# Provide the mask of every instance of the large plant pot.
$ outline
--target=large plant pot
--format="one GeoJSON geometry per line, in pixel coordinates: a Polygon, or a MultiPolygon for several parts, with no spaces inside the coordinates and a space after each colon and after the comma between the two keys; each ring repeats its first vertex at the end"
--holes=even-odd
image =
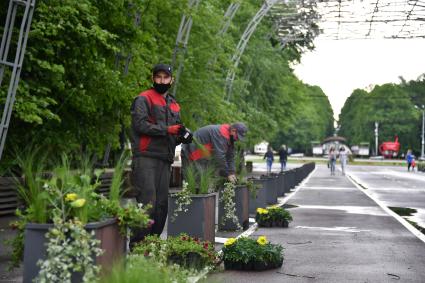
{"type": "Polygon", "coordinates": [[[236,262],[232,261],[225,260],[224,262],[224,266],[226,270],[230,270],[249,271],[262,271],[279,268],[283,265],[283,258],[277,262],[252,262],[250,261],[246,263],[245,262],[237,261],[236,262]]]}
{"type": "Polygon", "coordinates": [[[266,194],[266,198],[267,204],[276,204],[277,202],[278,192],[278,188],[277,177],[273,175],[269,175],[271,176],[261,176],[261,180],[262,179],[266,180],[265,184],[266,194]]]}
{"type": "Polygon", "coordinates": [[[176,196],[172,194],[169,197],[169,203],[168,214],[169,216],[167,230],[168,236],[176,236],[182,233],[185,233],[192,237],[196,237],[206,241],[215,242],[215,220],[216,196],[215,192],[210,194],[200,195],[192,195],[192,202],[187,208],[186,212],[179,212],[177,216],[173,217],[174,212],[177,207],[176,200],[176,196]]]}
{"type": "Polygon", "coordinates": [[[280,197],[284,196],[285,194],[284,174],[280,173],[276,174],[272,174],[276,177],[276,182],[277,196],[280,197]]]}
{"type": "MultiPolygon", "coordinates": [[[[104,221],[88,223],[85,227],[88,231],[94,231],[96,239],[100,240],[100,248],[105,251],[102,255],[95,258],[95,263],[102,267],[102,272],[106,272],[111,269],[113,263],[123,257],[125,253],[125,237],[120,234],[118,225],[115,219],[109,219],[104,221]]],[[[37,263],[39,260],[43,260],[47,257],[46,246],[47,240],[45,236],[49,229],[53,227],[53,224],[44,224],[30,223],[25,226],[24,243],[24,266],[23,283],[32,283],[34,278],[38,275],[40,269],[37,263]]],[[[81,282],[81,276],[73,276],[73,282],[81,282]]]]}
{"type": "MultiPolygon", "coordinates": [[[[235,196],[233,200],[235,203],[235,214],[238,219],[239,224],[245,231],[249,226],[249,189],[245,186],[237,186],[235,189],[235,196]]],[[[237,230],[238,226],[232,222],[234,221],[227,219],[224,223],[223,220],[225,214],[224,207],[224,202],[221,201],[222,194],[222,190],[220,190],[219,193],[218,219],[219,230],[232,231],[237,230]]]]}
{"type": "Polygon", "coordinates": [[[292,169],[288,171],[287,170],[286,174],[288,178],[289,190],[295,188],[296,184],[295,179],[295,173],[294,169],[292,169]]]}
{"type": "Polygon", "coordinates": [[[254,194],[250,192],[249,195],[249,213],[252,214],[256,214],[256,209],[259,208],[265,208],[267,205],[267,200],[265,184],[268,181],[265,179],[252,179],[254,183],[254,185],[259,187],[256,191],[256,193],[254,194]]]}

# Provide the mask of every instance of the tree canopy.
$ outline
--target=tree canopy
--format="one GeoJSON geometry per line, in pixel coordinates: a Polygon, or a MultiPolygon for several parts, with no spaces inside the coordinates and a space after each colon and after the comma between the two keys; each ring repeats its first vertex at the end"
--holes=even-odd
{"type": "MultiPolygon", "coordinates": [[[[265,138],[277,145],[283,143],[301,150],[307,149],[311,140],[321,139],[333,131],[333,114],[328,100],[320,88],[307,85],[295,77],[289,63],[300,58],[302,50],[312,47],[313,34],[309,34],[304,41],[289,43],[282,49],[277,46],[277,34],[273,14],[266,17],[260,24],[249,42],[238,69],[231,99],[227,101],[223,95],[227,71],[231,66],[231,58],[244,29],[262,4],[260,0],[241,1],[241,7],[233,19],[226,33],[220,34],[225,12],[231,1],[201,1],[198,7],[188,11],[187,0],[160,1],[126,0],[64,0],[38,0],[35,11],[6,146],[5,158],[12,161],[14,149],[21,149],[30,144],[44,146],[54,152],[65,152],[77,154],[88,150],[102,155],[109,143],[114,149],[119,147],[119,135],[123,128],[126,133],[130,122],[130,105],[136,95],[151,86],[151,67],[158,62],[171,63],[177,34],[182,14],[192,15],[193,25],[184,59],[184,67],[177,90],[176,96],[181,106],[182,119],[185,125],[193,130],[207,124],[245,121],[249,126],[248,143],[249,147],[265,138]],[[129,62],[127,71],[125,61],[129,62]]],[[[4,23],[7,10],[7,1],[1,1],[0,6],[0,24],[4,23]]],[[[7,89],[4,84],[0,89],[0,98],[4,101],[7,89]]],[[[285,9],[285,5],[279,5],[279,9],[285,9]]]]}
{"type": "Polygon", "coordinates": [[[393,141],[397,135],[402,148],[401,151],[404,152],[408,149],[413,149],[417,155],[420,153],[420,143],[422,120],[422,113],[414,105],[420,106],[425,104],[425,77],[421,76],[416,80],[412,80],[407,83],[402,77],[400,84],[387,84],[375,86],[370,92],[358,89],[354,91],[344,104],[339,117],[340,135],[347,137],[351,144],[358,144],[361,142],[368,142],[374,145],[374,134],[375,122],[379,122],[379,142],[388,141],[393,141]]]}

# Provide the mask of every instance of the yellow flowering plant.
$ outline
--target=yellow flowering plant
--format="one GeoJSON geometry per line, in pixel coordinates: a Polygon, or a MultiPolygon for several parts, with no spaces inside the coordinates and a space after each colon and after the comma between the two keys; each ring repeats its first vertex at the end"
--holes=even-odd
{"type": "Polygon", "coordinates": [[[279,267],[282,265],[283,259],[283,248],[281,245],[271,244],[265,236],[260,236],[256,239],[243,237],[237,239],[233,238],[229,238],[224,244],[222,257],[226,269],[249,270],[262,270],[279,267]]]}
{"type": "Polygon", "coordinates": [[[292,217],[290,213],[286,210],[279,206],[271,206],[266,209],[264,208],[257,208],[256,212],[256,217],[255,217],[257,222],[260,227],[288,227],[290,221],[291,222],[292,221],[292,217]]]}

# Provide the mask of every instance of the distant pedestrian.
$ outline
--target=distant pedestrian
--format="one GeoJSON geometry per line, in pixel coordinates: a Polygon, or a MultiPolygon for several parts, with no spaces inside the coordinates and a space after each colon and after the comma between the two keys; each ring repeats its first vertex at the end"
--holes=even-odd
{"type": "Polygon", "coordinates": [[[287,161],[288,153],[286,149],[286,145],[282,145],[280,150],[279,151],[279,158],[281,166],[281,172],[285,170],[286,169],[286,165],[287,161]]]}
{"type": "Polygon", "coordinates": [[[339,157],[341,165],[342,175],[345,175],[345,169],[347,162],[348,154],[346,150],[345,152],[345,147],[340,147],[339,153],[339,157]]]}
{"type": "Polygon", "coordinates": [[[331,175],[335,175],[335,171],[336,157],[337,157],[336,154],[334,147],[331,147],[329,151],[329,166],[331,171],[331,175]]]}
{"type": "Polygon", "coordinates": [[[412,172],[414,172],[416,164],[415,159],[416,158],[413,158],[411,164],[412,168],[412,172]]]}
{"type": "Polygon", "coordinates": [[[407,166],[408,168],[408,170],[409,172],[412,165],[412,161],[414,160],[414,157],[411,150],[409,149],[407,152],[406,156],[407,166]]]}
{"type": "Polygon", "coordinates": [[[273,147],[269,146],[267,152],[265,154],[263,159],[266,159],[267,169],[267,174],[270,174],[271,172],[272,166],[274,159],[272,148],[273,147]]]}

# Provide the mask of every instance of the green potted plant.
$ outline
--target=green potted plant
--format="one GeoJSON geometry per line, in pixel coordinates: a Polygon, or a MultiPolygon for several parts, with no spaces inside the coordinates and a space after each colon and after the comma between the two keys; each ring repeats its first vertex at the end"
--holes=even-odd
{"type": "Polygon", "coordinates": [[[106,271],[114,262],[125,254],[125,238],[129,226],[144,226],[148,224],[149,219],[144,209],[133,204],[123,207],[119,204],[122,175],[118,172],[116,176],[108,198],[96,193],[99,182],[100,170],[93,170],[87,161],[76,169],[71,169],[70,163],[67,157],[63,156],[60,165],[55,167],[51,174],[43,174],[44,168],[33,153],[27,158],[18,158],[26,181],[18,187],[18,193],[25,207],[17,210],[18,221],[11,224],[18,229],[18,233],[12,244],[14,249],[14,264],[18,266],[20,259],[24,259],[24,269],[23,282],[32,282],[35,277],[41,282],[60,281],[64,282],[71,281],[90,280],[96,277],[102,265],[106,271]],[[92,182],[92,175],[96,176],[96,182],[92,182]]]}
{"type": "Polygon", "coordinates": [[[184,268],[199,270],[206,268],[211,269],[215,267],[219,260],[217,253],[214,248],[214,245],[210,242],[206,241],[202,241],[197,238],[191,237],[186,234],[182,234],[175,237],[169,237],[166,239],[162,239],[155,235],[146,237],[144,241],[138,244],[133,251],[133,254],[139,254],[153,259],[153,260],[168,264],[176,264],[184,268]]]}
{"type": "Polygon", "coordinates": [[[213,167],[204,167],[191,164],[185,170],[185,179],[183,182],[182,190],[176,193],[169,195],[169,204],[168,211],[169,219],[167,229],[168,236],[176,236],[186,232],[190,236],[199,238],[206,241],[215,242],[215,222],[216,200],[215,186],[216,180],[213,167]]]}
{"type": "Polygon", "coordinates": [[[233,238],[229,238],[224,244],[222,257],[225,269],[236,270],[256,271],[260,271],[282,267],[283,261],[283,248],[281,245],[271,244],[265,236],[259,236],[256,240],[251,238],[243,237],[237,239],[233,238]]]}
{"type": "Polygon", "coordinates": [[[256,221],[260,227],[288,227],[290,222],[293,220],[291,214],[286,210],[278,206],[274,206],[272,207],[268,207],[267,209],[261,208],[257,208],[256,221]]]}
{"type": "Polygon", "coordinates": [[[247,181],[246,177],[247,173],[244,165],[243,150],[238,150],[235,156],[235,163],[237,179],[236,185],[228,182],[223,184],[219,190],[218,220],[218,226],[220,230],[232,231],[241,229],[246,230],[249,226],[249,191],[248,186],[251,185],[251,180],[247,181]]]}

